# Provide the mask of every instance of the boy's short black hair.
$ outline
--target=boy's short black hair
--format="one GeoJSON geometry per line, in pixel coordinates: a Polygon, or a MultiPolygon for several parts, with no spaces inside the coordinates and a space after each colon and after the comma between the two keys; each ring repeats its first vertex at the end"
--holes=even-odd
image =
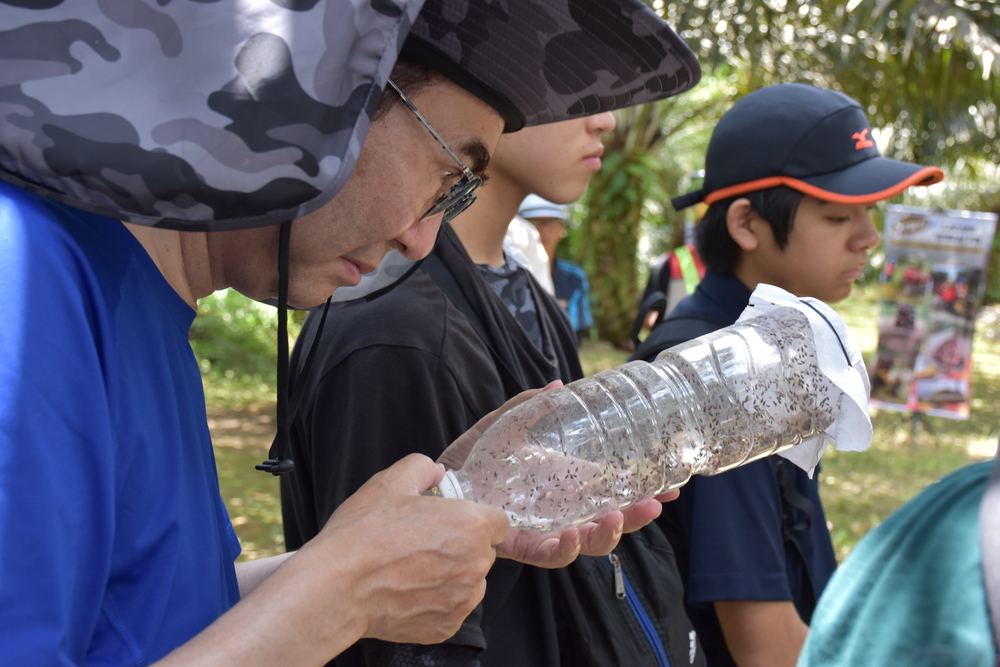
{"type": "Polygon", "coordinates": [[[730,275],[742,251],[729,233],[727,225],[727,215],[731,204],[740,198],[748,199],[754,211],[762,218],[770,224],[776,241],[782,250],[786,247],[797,209],[804,195],[796,190],[785,186],[777,186],[770,188],[751,192],[718,201],[710,205],[705,215],[698,223],[695,229],[696,248],[703,262],[709,270],[724,275],[730,275]]]}

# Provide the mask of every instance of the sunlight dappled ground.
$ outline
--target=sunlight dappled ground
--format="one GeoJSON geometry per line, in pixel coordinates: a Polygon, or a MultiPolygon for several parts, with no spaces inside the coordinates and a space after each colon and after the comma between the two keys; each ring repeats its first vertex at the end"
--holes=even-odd
{"type": "Polygon", "coordinates": [[[254,466],[266,459],[274,433],[274,417],[273,404],[256,404],[237,412],[214,406],[209,411],[209,425],[214,442],[222,495],[243,548],[240,560],[248,560],[285,552],[281,518],[278,477],[255,470],[254,466]]]}

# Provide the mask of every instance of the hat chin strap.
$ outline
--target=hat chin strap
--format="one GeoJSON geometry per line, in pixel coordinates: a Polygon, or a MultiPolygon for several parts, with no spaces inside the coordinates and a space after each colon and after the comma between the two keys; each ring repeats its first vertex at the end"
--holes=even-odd
{"type": "MultiPolygon", "coordinates": [[[[269,458],[261,464],[256,465],[254,469],[270,473],[276,476],[292,472],[295,467],[293,460],[285,457],[288,449],[289,437],[289,424],[297,412],[301,397],[297,391],[289,411],[289,400],[291,392],[288,383],[289,362],[287,324],[287,299],[289,276],[289,243],[292,220],[280,224],[279,238],[278,265],[279,282],[278,293],[277,409],[276,407],[277,432],[269,451],[269,458]]],[[[302,371],[303,376],[308,376],[325,323],[331,301],[328,297],[315,337],[314,337],[302,371]]]]}

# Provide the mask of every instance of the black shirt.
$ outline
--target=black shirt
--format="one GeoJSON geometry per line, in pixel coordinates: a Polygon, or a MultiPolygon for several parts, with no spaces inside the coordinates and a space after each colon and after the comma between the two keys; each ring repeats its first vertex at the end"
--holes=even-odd
{"type": "MultiPolygon", "coordinates": [[[[306,397],[291,428],[290,453],[297,466],[293,474],[280,478],[286,547],[295,550],[316,534],[336,508],[368,479],[412,451],[434,458],[485,414],[499,407],[509,397],[490,351],[467,320],[429,276],[419,270],[388,293],[368,303],[343,305],[329,314],[309,378],[301,378],[302,363],[314,338],[320,314],[309,315],[292,356],[292,386],[306,397]]],[[[568,382],[583,377],[575,348],[576,337],[561,307],[522,270],[536,307],[543,351],[536,347],[503,302],[491,290],[451,229],[444,227],[434,252],[449,268],[492,339],[493,346],[524,388],[544,386],[556,378],[568,382]]],[[[489,574],[485,601],[448,643],[486,650],[478,655],[483,665],[553,666],[560,664],[548,572],[500,558],[489,574]]],[[[364,655],[390,652],[381,642],[364,641],[335,659],[337,667],[366,665],[364,655]]],[[[381,664],[404,664],[402,656],[381,664]]]]}

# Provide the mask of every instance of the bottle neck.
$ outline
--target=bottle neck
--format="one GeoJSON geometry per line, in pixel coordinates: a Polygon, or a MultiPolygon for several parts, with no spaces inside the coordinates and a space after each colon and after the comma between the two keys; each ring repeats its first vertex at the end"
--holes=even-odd
{"type": "Polygon", "coordinates": [[[448,470],[438,485],[436,494],[446,498],[463,499],[470,500],[477,503],[478,498],[476,494],[467,472],[463,470],[448,470]]]}

